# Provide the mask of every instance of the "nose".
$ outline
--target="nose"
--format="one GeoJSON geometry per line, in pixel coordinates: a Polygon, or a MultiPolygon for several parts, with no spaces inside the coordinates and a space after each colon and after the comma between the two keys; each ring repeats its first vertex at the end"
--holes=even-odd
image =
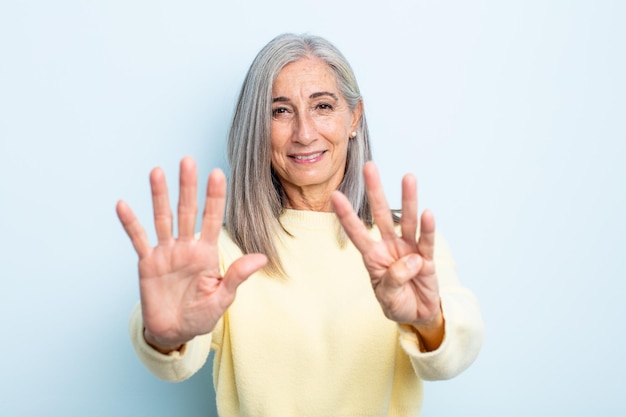
{"type": "Polygon", "coordinates": [[[316,140],[316,132],[315,123],[311,115],[307,112],[303,112],[298,114],[297,121],[297,125],[294,134],[294,141],[301,144],[306,146],[310,144],[316,140]]]}

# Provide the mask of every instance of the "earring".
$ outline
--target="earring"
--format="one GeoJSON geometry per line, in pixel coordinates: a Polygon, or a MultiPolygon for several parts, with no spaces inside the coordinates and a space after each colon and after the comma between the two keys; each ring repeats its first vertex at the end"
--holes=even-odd
{"type": "Polygon", "coordinates": [[[357,132],[356,131],[352,131],[350,134],[350,138],[353,139],[357,136],[357,132]]]}

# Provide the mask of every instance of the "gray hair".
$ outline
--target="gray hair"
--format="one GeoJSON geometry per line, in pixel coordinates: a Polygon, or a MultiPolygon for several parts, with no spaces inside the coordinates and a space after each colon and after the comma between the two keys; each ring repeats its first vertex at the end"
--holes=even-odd
{"type": "MultiPolygon", "coordinates": [[[[230,169],[230,176],[226,205],[225,228],[243,253],[265,253],[269,259],[264,271],[274,275],[284,276],[284,271],[274,243],[275,232],[280,225],[278,217],[283,213],[286,196],[284,190],[271,165],[271,151],[270,130],[273,83],[285,65],[306,57],[316,57],[327,63],[335,74],[339,90],[353,112],[362,100],[356,79],[350,65],[338,49],[324,38],[308,35],[282,34],[270,41],[258,54],[252,63],[245,78],[238,100],[228,138],[227,152],[230,169]]],[[[349,141],[344,177],[338,189],[345,194],[360,218],[370,227],[373,221],[362,177],[363,166],[371,157],[369,134],[365,116],[363,112],[358,125],[356,138],[349,141]]],[[[345,232],[339,231],[338,237],[343,245],[346,241],[345,232]]]]}

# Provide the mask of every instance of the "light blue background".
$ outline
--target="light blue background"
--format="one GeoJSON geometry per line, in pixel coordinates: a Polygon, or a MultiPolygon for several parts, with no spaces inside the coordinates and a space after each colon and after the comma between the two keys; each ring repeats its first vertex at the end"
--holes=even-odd
{"type": "Polygon", "coordinates": [[[247,67],[260,47],[281,31],[310,32],[328,37],[348,56],[359,78],[374,140],[373,146],[391,202],[398,206],[400,175],[411,171],[419,177],[421,204],[434,210],[439,226],[452,245],[463,282],[479,296],[487,330],[483,352],[472,368],[454,380],[426,384],[425,416],[614,416],[626,414],[624,400],[626,365],[624,251],[626,199],[625,184],[626,7],[619,1],[334,1],[280,2],[234,1],[216,5],[208,1],[19,1],[3,0],[0,7],[0,263],[2,270],[0,298],[0,416],[210,416],[214,408],[210,365],[184,384],[170,384],[156,380],[136,360],[127,337],[127,318],[137,298],[136,257],[114,214],[116,200],[126,199],[148,227],[151,216],[147,174],[154,165],[161,165],[174,183],[180,158],[190,154],[198,160],[203,179],[213,166],[224,166],[224,141],[234,102],[247,67]]]}

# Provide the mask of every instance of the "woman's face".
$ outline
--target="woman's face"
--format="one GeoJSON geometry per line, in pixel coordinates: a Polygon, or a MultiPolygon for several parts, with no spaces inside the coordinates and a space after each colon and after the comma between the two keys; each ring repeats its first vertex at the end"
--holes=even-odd
{"type": "Polygon", "coordinates": [[[346,163],[348,144],[350,137],[351,132],[356,130],[362,111],[361,104],[353,112],[339,90],[334,73],[324,61],[316,58],[304,58],[287,65],[281,70],[273,86],[272,118],[271,127],[272,165],[286,191],[290,205],[294,208],[312,208],[310,207],[296,207],[299,199],[322,201],[329,203],[330,194],[337,189],[343,177],[346,163]]]}

